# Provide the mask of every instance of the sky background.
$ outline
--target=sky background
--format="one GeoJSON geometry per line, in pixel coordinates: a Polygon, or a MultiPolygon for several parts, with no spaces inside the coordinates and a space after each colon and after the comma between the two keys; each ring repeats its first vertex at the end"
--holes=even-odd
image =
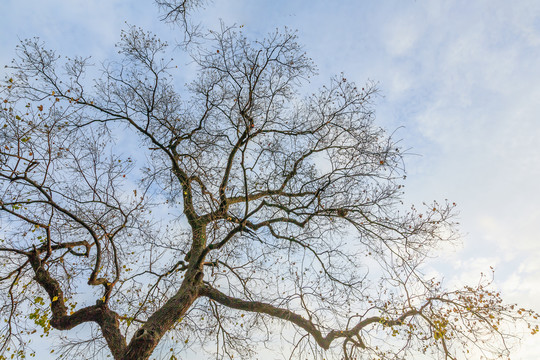
{"type": "MultiPolygon", "coordinates": [[[[467,1],[451,0],[311,1],[216,0],[214,4],[197,16],[204,22],[215,25],[220,17],[225,23],[243,25],[247,33],[258,37],[283,26],[298,30],[299,39],[318,67],[320,76],[311,82],[316,88],[332,75],[344,72],[346,78],[361,84],[369,80],[377,82],[381,95],[376,101],[377,123],[394,133],[410,154],[406,159],[407,179],[405,200],[411,204],[446,199],[459,205],[462,240],[459,246],[444,250],[425,270],[444,278],[448,286],[477,282],[481,272],[489,272],[489,266],[495,267],[495,282],[507,301],[540,310],[540,244],[538,232],[540,221],[540,150],[540,0],[485,0],[467,1]]],[[[19,39],[38,36],[51,48],[64,55],[92,56],[96,63],[113,56],[120,32],[128,23],[152,30],[170,40],[181,39],[180,33],[159,22],[157,10],[150,0],[46,0],[0,0],[0,65],[9,64],[19,39]]],[[[512,359],[536,360],[540,351],[537,338],[527,337],[512,359]]],[[[185,63],[179,75],[187,80],[193,75],[190,64],[185,63]]]]}

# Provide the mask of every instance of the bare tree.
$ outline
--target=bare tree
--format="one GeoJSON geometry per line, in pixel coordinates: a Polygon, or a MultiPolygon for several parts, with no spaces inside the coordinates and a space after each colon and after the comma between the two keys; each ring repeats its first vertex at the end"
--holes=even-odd
{"type": "MultiPolygon", "coordinates": [[[[112,356],[119,360],[147,359],[152,355],[169,360],[188,347],[219,359],[253,357],[262,345],[280,341],[290,343],[290,358],[400,359],[421,354],[452,359],[475,348],[490,356],[507,355],[514,322],[536,320],[536,313],[501,302],[499,294],[489,289],[486,277],[476,286],[450,292],[418,270],[435,245],[455,239],[454,203],[433,203],[420,210],[403,206],[401,201],[404,173],[400,148],[388,133],[375,125],[371,99],[376,90],[372,83],[360,88],[340,75],[311,95],[303,95],[308,78],[314,74],[314,67],[291,32],[274,32],[262,41],[250,41],[237,29],[223,26],[187,48],[199,68],[198,79],[180,91],[170,75],[174,62],[165,60],[170,50],[160,39],[133,26],[124,32],[119,45],[120,59],[106,64],[93,87],[85,82],[88,58],[62,59],[35,39],[23,41],[2,92],[0,143],[1,284],[2,344],[0,353],[21,356],[31,350],[27,336],[40,328],[45,334],[72,329],[82,324],[92,324],[88,338],[70,338],[56,350],[61,358],[112,356]]],[[[160,1],[168,20],[186,22],[184,3],[160,1]]]]}

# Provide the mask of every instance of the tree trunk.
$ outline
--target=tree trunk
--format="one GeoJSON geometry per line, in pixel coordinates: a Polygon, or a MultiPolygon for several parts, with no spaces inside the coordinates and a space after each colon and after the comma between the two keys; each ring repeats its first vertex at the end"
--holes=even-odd
{"type": "Polygon", "coordinates": [[[193,227],[193,241],[188,260],[190,264],[185,274],[185,276],[179,291],[172,297],[158,310],[148,318],[147,322],[136,332],[128,346],[124,355],[119,360],[147,360],[151,355],[155,348],[159,343],[164,334],[172,328],[176,322],[180,320],[198,297],[202,284],[203,275],[202,264],[197,262],[205,245],[205,226],[193,227]]]}
{"type": "Polygon", "coordinates": [[[147,323],[136,332],[128,346],[126,352],[120,360],[145,360],[149,358],[165,333],[172,328],[177,321],[181,319],[199,295],[199,290],[200,276],[198,271],[191,274],[187,274],[183,282],[179,291],[161,308],[157,311],[148,319],[147,323]]]}

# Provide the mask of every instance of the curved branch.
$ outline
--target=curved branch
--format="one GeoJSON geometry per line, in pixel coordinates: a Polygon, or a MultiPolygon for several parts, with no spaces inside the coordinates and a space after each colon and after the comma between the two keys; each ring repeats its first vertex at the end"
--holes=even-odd
{"type": "MultiPolygon", "coordinates": [[[[207,284],[204,284],[200,291],[200,295],[208,298],[228,307],[245,311],[262,313],[291,322],[309,333],[323,349],[327,350],[333,341],[339,338],[353,339],[353,336],[359,336],[360,330],[369,325],[375,323],[379,323],[385,326],[390,326],[403,325],[407,318],[420,314],[427,304],[424,305],[420,310],[412,309],[403,313],[400,317],[393,319],[386,319],[380,316],[373,316],[362,320],[355,326],[348,330],[331,330],[324,336],[317,325],[297,314],[287,309],[280,308],[266,303],[255,301],[247,301],[229,296],[223,293],[207,284]]],[[[360,344],[356,341],[353,342],[360,344]]]]}
{"type": "Polygon", "coordinates": [[[64,294],[57,280],[53,278],[47,269],[46,270],[36,250],[28,257],[35,274],[35,280],[47,293],[51,302],[52,317],[50,321],[51,326],[59,330],[68,330],[86,322],[95,322],[101,327],[103,335],[106,340],[115,359],[120,359],[126,348],[126,342],[124,336],[121,334],[118,321],[119,317],[115,312],[107,308],[105,303],[98,300],[97,304],[83,308],[70,315],[67,315],[67,309],[64,298],[64,294]]]}

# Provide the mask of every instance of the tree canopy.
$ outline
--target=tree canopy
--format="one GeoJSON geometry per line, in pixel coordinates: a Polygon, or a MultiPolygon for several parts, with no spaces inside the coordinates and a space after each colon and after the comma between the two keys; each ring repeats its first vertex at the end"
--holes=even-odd
{"type": "Polygon", "coordinates": [[[63,59],[37,39],[23,40],[1,90],[0,135],[0,275],[2,324],[0,358],[32,356],[29,336],[37,330],[47,335],[63,334],[85,323],[92,326],[87,338],[60,337],[54,347],[60,358],[175,359],[188,348],[212,359],[256,358],[261,349],[281,341],[292,358],[391,359],[426,356],[451,359],[464,358],[473,350],[490,357],[507,356],[515,322],[524,322],[532,333],[538,332],[537,313],[503,302],[499,293],[489,287],[490,277],[483,277],[477,285],[448,290],[436,279],[427,278],[419,269],[437,245],[456,239],[455,204],[446,201],[408,207],[403,204],[403,153],[396,139],[375,124],[372,96],[378,91],[372,82],[360,87],[340,74],[319,89],[309,89],[309,78],[315,75],[315,66],[289,30],[276,31],[257,41],[247,38],[240,27],[222,25],[218,30],[202,30],[190,23],[190,11],[202,2],[159,0],[164,20],[179,24],[187,34],[185,43],[172,49],[155,35],[131,26],[121,34],[118,57],[104,64],[93,84],[85,76],[91,66],[88,58],[63,59]],[[176,63],[169,56],[176,51],[188,52],[199,69],[196,80],[180,88],[170,73],[176,63]]]}

